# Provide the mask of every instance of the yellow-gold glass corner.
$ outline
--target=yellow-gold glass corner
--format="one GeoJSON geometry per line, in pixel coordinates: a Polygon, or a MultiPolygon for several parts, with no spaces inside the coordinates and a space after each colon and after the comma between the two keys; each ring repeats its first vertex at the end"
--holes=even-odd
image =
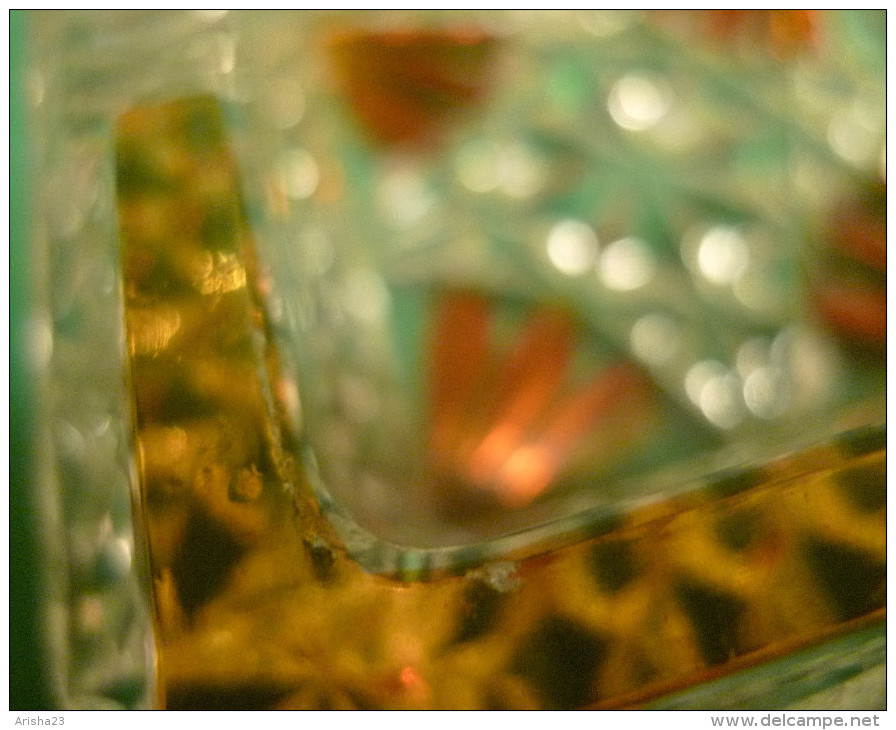
{"type": "Polygon", "coordinates": [[[70,708],[267,709],[879,709],[885,706],[886,518],[886,290],[885,13],[864,11],[518,11],[52,11],[28,13],[25,79],[31,183],[29,361],[34,383],[35,465],[32,493],[38,526],[41,626],[54,703],[70,708]]]}

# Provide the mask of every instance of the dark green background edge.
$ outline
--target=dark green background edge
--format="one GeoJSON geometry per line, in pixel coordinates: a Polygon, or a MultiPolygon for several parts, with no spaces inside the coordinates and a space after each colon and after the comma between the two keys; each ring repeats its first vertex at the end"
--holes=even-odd
{"type": "Polygon", "coordinates": [[[26,107],[23,90],[28,17],[25,11],[11,10],[9,14],[10,52],[10,202],[9,258],[10,370],[9,400],[10,412],[9,557],[9,658],[10,664],[9,709],[13,711],[42,710],[53,709],[41,640],[38,557],[33,520],[32,465],[33,421],[30,415],[35,400],[26,360],[26,330],[29,312],[30,278],[28,247],[29,216],[28,203],[28,160],[26,107]]]}

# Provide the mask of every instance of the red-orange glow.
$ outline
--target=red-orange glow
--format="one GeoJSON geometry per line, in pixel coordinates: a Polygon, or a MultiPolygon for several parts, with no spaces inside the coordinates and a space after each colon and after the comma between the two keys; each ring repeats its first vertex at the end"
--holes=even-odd
{"type": "Polygon", "coordinates": [[[414,706],[415,704],[428,701],[431,693],[429,684],[418,669],[411,665],[406,665],[401,670],[399,676],[399,681],[402,693],[414,706]]]}
{"type": "Polygon", "coordinates": [[[714,9],[710,10],[667,10],[653,11],[650,15],[678,32],[683,28],[686,33],[691,27],[716,42],[724,49],[744,41],[765,51],[774,56],[785,57],[801,51],[814,49],[819,45],[820,15],[819,10],[805,9],[714,9]]]}
{"type": "Polygon", "coordinates": [[[861,197],[843,204],[833,213],[826,241],[829,245],[828,259],[817,273],[814,288],[814,303],[816,310],[829,327],[840,336],[851,343],[877,349],[883,348],[886,344],[887,322],[886,274],[887,262],[886,209],[886,184],[879,182],[870,187],[861,197]]]}
{"type": "Polygon", "coordinates": [[[619,363],[598,374],[589,385],[560,401],[554,406],[552,418],[541,431],[531,436],[529,443],[520,445],[505,460],[495,480],[495,488],[502,502],[510,506],[523,506],[547,489],[561,471],[568,467],[575,452],[590,438],[587,443],[592,459],[601,457],[609,459],[623,447],[627,436],[633,435],[633,428],[623,428],[623,423],[634,422],[634,433],[642,432],[647,427],[652,404],[650,384],[642,373],[628,363],[619,363]]]}
{"type": "Polygon", "coordinates": [[[584,452],[588,465],[616,459],[648,428],[654,397],[649,381],[634,365],[623,361],[597,372],[585,385],[570,384],[572,356],[577,346],[579,333],[571,314],[548,306],[534,311],[523,321],[520,332],[508,349],[491,342],[491,302],[480,296],[462,291],[444,295],[436,309],[433,326],[430,371],[430,464],[444,490],[466,489],[491,496],[506,507],[522,507],[550,488],[553,482],[584,452]]]}
{"type": "Polygon", "coordinates": [[[464,27],[438,31],[402,30],[380,33],[349,30],[332,36],[329,45],[335,68],[354,113],[365,129],[379,142],[391,145],[423,146],[437,141],[457,112],[481,101],[487,95],[489,76],[488,72],[495,45],[494,39],[475,29],[464,27]]]}
{"type": "Polygon", "coordinates": [[[469,473],[474,482],[487,483],[493,478],[495,473],[506,460],[515,447],[524,430],[518,423],[503,423],[490,432],[469,458],[468,467],[469,473]]]}
{"type": "Polygon", "coordinates": [[[886,343],[887,327],[887,301],[885,288],[874,288],[866,284],[844,280],[828,282],[815,293],[815,304],[822,317],[837,333],[849,340],[870,345],[882,345],[886,343]]]}
{"type": "Polygon", "coordinates": [[[711,33],[715,34],[719,39],[727,43],[733,42],[737,37],[747,37],[764,46],[773,54],[783,56],[791,54],[801,49],[813,47],[817,43],[818,25],[818,11],[806,9],[780,9],[776,10],[744,9],[706,11],[711,33]]]}
{"type": "Polygon", "coordinates": [[[500,501],[510,507],[521,507],[530,502],[547,488],[555,477],[559,466],[557,455],[541,444],[520,446],[508,457],[502,466],[494,483],[494,488],[500,501]]]}
{"type": "Polygon", "coordinates": [[[845,255],[878,271],[885,273],[887,262],[886,209],[886,183],[879,183],[869,190],[863,201],[845,203],[833,214],[830,229],[827,238],[831,246],[845,255]]]}
{"type": "Polygon", "coordinates": [[[617,363],[597,375],[589,385],[573,394],[557,407],[556,416],[541,435],[541,441],[555,453],[567,455],[587,433],[615,414],[633,413],[641,420],[652,399],[649,381],[642,372],[628,363],[617,363]]]}
{"type": "Polygon", "coordinates": [[[408,665],[401,670],[400,677],[402,684],[407,687],[410,686],[423,684],[424,681],[417,670],[412,666],[408,665]]]}
{"type": "Polygon", "coordinates": [[[572,319],[563,312],[554,310],[543,310],[536,313],[528,323],[514,350],[503,363],[501,371],[497,374],[494,390],[494,405],[492,424],[513,424],[515,429],[525,429],[542,410],[558,389],[573,350],[575,333],[572,319]]]}
{"type": "Polygon", "coordinates": [[[444,460],[458,437],[458,430],[471,399],[487,365],[489,344],[490,307],[485,297],[467,292],[455,292],[443,296],[437,304],[431,338],[429,367],[430,439],[431,454],[437,462],[444,460]]]}
{"type": "Polygon", "coordinates": [[[515,348],[501,364],[501,368],[484,387],[490,399],[490,405],[483,408],[482,414],[469,414],[475,419],[486,416],[485,433],[462,449],[461,457],[466,460],[474,482],[485,483],[491,482],[528,430],[548,406],[551,399],[559,389],[574,346],[574,330],[572,320],[564,313],[552,310],[544,310],[535,314],[528,323],[515,348]]]}

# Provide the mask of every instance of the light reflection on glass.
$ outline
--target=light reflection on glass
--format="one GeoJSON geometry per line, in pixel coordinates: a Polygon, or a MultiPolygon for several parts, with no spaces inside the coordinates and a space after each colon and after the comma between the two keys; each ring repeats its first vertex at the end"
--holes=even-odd
{"type": "Polygon", "coordinates": [[[27,345],[29,364],[37,371],[43,370],[49,364],[52,357],[54,345],[53,328],[48,316],[43,313],[39,314],[35,313],[30,320],[27,335],[27,345]]]}
{"type": "Polygon", "coordinates": [[[296,432],[299,432],[302,426],[302,415],[301,400],[299,395],[298,388],[294,380],[286,377],[283,377],[278,380],[276,393],[278,401],[283,404],[284,412],[290,423],[296,432]]]}
{"type": "Polygon", "coordinates": [[[701,238],[697,251],[697,265],[701,274],[710,282],[720,285],[730,285],[739,279],[749,264],[749,251],[743,236],[735,229],[723,226],[716,226],[708,230],[701,238]]]}
{"type": "Polygon", "coordinates": [[[601,255],[599,263],[599,274],[604,285],[611,289],[619,291],[629,291],[637,289],[648,283],[654,274],[655,264],[652,253],[645,243],[639,239],[633,238],[623,238],[608,245],[601,255]]]}
{"type": "Polygon", "coordinates": [[[195,15],[201,19],[209,22],[219,20],[228,14],[230,10],[202,9],[192,10],[195,15]]]}
{"type": "Polygon", "coordinates": [[[685,389],[688,396],[695,404],[700,405],[701,400],[704,387],[712,380],[724,377],[727,372],[727,368],[720,362],[715,360],[704,360],[698,362],[691,367],[687,373],[685,379],[685,389]]]}
{"type": "Polygon", "coordinates": [[[643,316],[636,322],[632,328],[630,336],[630,344],[634,355],[649,365],[656,366],[664,365],[676,356],[681,346],[681,330],[677,322],[671,316],[661,313],[652,313],[643,316]]]}
{"type": "Polygon", "coordinates": [[[86,449],[86,440],[80,431],[73,425],[67,421],[60,420],[55,427],[55,441],[60,453],[65,456],[72,459],[78,459],[82,457],[86,449]]]}
{"type": "Polygon", "coordinates": [[[114,537],[110,536],[103,536],[103,560],[104,568],[114,575],[122,575],[127,573],[131,570],[132,552],[132,542],[126,537],[118,536],[114,537]]]}
{"type": "Polygon", "coordinates": [[[315,160],[305,149],[293,149],[284,153],[280,168],[284,180],[286,191],[289,197],[295,199],[304,199],[309,197],[316,191],[320,178],[319,168],[315,160]]]}
{"type": "Polygon", "coordinates": [[[857,165],[866,163],[874,159],[876,150],[882,134],[882,120],[878,119],[876,113],[859,99],[850,106],[839,111],[832,117],[827,130],[828,143],[835,152],[847,161],[857,165]]]}
{"type": "Polygon", "coordinates": [[[502,467],[498,475],[497,482],[499,499],[509,506],[523,506],[548,487],[555,475],[558,465],[548,450],[538,445],[525,445],[513,452],[502,467]]]}
{"type": "Polygon", "coordinates": [[[620,126],[631,131],[643,131],[655,126],[667,113],[671,105],[671,93],[665,85],[643,75],[629,74],[617,81],[611,89],[608,101],[608,108],[613,119],[620,126]]]}
{"type": "Polygon", "coordinates": [[[87,160],[74,154],[69,167],[50,177],[46,184],[46,194],[55,201],[49,219],[53,233],[63,239],[73,237],[85,225],[86,213],[90,206],[90,192],[93,188],[94,166],[87,160]]]}
{"type": "Polygon", "coordinates": [[[832,149],[847,161],[858,164],[866,160],[872,152],[875,140],[872,131],[857,123],[846,114],[840,114],[832,119],[829,125],[827,135],[828,141],[832,149]]]}
{"type": "Polygon", "coordinates": [[[35,109],[43,103],[46,92],[46,84],[43,74],[36,70],[31,70],[26,74],[25,85],[25,91],[30,106],[35,109]]]}
{"type": "Polygon", "coordinates": [[[733,428],[741,422],[743,415],[741,407],[740,380],[734,373],[726,372],[725,374],[709,378],[700,389],[699,405],[705,417],[712,423],[720,428],[727,429],[733,428]]]}
{"type": "Polygon", "coordinates": [[[744,402],[749,410],[757,416],[764,419],[773,419],[784,413],[788,409],[790,398],[790,390],[785,373],[779,368],[766,366],[754,369],[745,379],[743,389],[744,402]]]}
{"type": "Polygon", "coordinates": [[[234,38],[224,33],[218,35],[216,39],[218,50],[219,73],[228,74],[234,70],[236,62],[236,54],[234,38]]]}
{"type": "Polygon", "coordinates": [[[100,597],[88,595],[82,597],[78,603],[77,610],[77,622],[79,631],[83,634],[93,634],[98,632],[107,618],[103,600],[100,597]]]}
{"type": "Polygon", "coordinates": [[[774,316],[782,314],[787,305],[788,291],[763,268],[751,266],[733,283],[732,292],[739,303],[745,307],[759,314],[766,316],[774,316]]]}
{"type": "MultiPolygon", "coordinates": [[[[685,379],[685,389],[688,396],[699,408],[708,421],[721,429],[732,429],[743,420],[742,386],[740,377],[717,360],[703,360],[690,367],[685,379]]],[[[761,399],[757,394],[757,400],[761,399]]]]}
{"type": "Polygon", "coordinates": [[[455,172],[461,184],[472,192],[481,194],[500,192],[512,198],[523,199],[536,194],[543,186],[546,174],[546,163],[530,146],[518,141],[505,142],[485,141],[481,140],[468,143],[460,148],[455,158],[455,172]]]}
{"type": "Polygon", "coordinates": [[[432,191],[428,189],[418,173],[410,166],[398,166],[384,173],[380,189],[380,205],[390,222],[399,228],[407,228],[419,222],[435,205],[436,199],[432,191]]]}
{"type": "Polygon", "coordinates": [[[796,407],[823,402],[830,394],[841,366],[837,350],[830,341],[800,325],[793,325],[781,331],[773,340],[770,349],[770,361],[786,369],[790,374],[790,381],[793,387],[792,398],[796,407]]]}
{"type": "Polygon", "coordinates": [[[547,255],[556,268],[563,273],[571,276],[582,275],[593,267],[597,254],[599,243],[597,235],[589,225],[581,221],[572,219],[566,219],[553,226],[549,233],[547,241],[547,255]]]}
{"type": "Polygon", "coordinates": [[[497,171],[500,189],[507,195],[514,198],[527,198],[538,192],[542,185],[545,174],[544,163],[527,145],[519,142],[513,142],[503,147],[497,160],[497,171]]]}

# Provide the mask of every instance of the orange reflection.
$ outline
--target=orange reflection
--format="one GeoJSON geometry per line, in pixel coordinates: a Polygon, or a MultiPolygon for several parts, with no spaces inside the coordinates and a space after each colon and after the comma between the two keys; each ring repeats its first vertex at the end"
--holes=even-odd
{"type": "Polygon", "coordinates": [[[468,403],[482,374],[488,356],[490,312],[488,301],[482,296],[469,292],[457,292],[443,297],[436,307],[430,353],[430,388],[429,392],[431,412],[430,435],[431,453],[437,458],[448,453],[468,403]]]}
{"type": "Polygon", "coordinates": [[[357,30],[346,30],[332,36],[329,42],[329,49],[338,76],[354,113],[367,132],[381,143],[416,146],[423,146],[439,139],[457,112],[479,103],[488,92],[489,70],[496,41],[476,28],[454,28],[438,31],[423,30],[413,31],[368,32],[357,30]]]}
{"type": "Polygon", "coordinates": [[[648,378],[632,363],[622,360],[598,367],[584,379],[574,373],[573,361],[580,341],[576,323],[568,312],[557,308],[542,307],[526,316],[510,346],[502,347],[493,334],[493,306],[486,298],[465,291],[442,295],[435,314],[430,365],[431,418],[429,439],[430,463],[447,490],[468,490],[472,494],[489,495],[504,507],[521,508],[551,488],[561,474],[578,469],[602,469],[623,457],[647,430],[655,399],[648,378]]]}
{"type": "Polygon", "coordinates": [[[825,240],[826,246],[813,288],[813,302],[817,312],[828,327],[840,337],[851,344],[880,352],[886,345],[887,321],[886,263],[887,255],[886,224],[886,183],[876,182],[855,199],[845,202],[832,214],[825,240]]]}
{"type": "Polygon", "coordinates": [[[514,349],[486,385],[491,395],[492,406],[484,411],[489,414],[488,432],[467,460],[469,473],[475,483],[493,482],[529,428],[548,406],[550,400],[557,390],[573,349],[573,322],[564,312],[550,310],[543,310],[534,314],[527,324],[514,349]]]}
{"type": "Polygon", "coordinates": [[[726,47],[743,42],[761,48],[773,56],[786,57],[803,50],[816,48],[819,41],[820,14],[818,10],[806,9],[714,9],[710,10],[669,10],[653,11],[651,15],[675,31],[682,29],[689,32],[692,28],[726,47]]]}

